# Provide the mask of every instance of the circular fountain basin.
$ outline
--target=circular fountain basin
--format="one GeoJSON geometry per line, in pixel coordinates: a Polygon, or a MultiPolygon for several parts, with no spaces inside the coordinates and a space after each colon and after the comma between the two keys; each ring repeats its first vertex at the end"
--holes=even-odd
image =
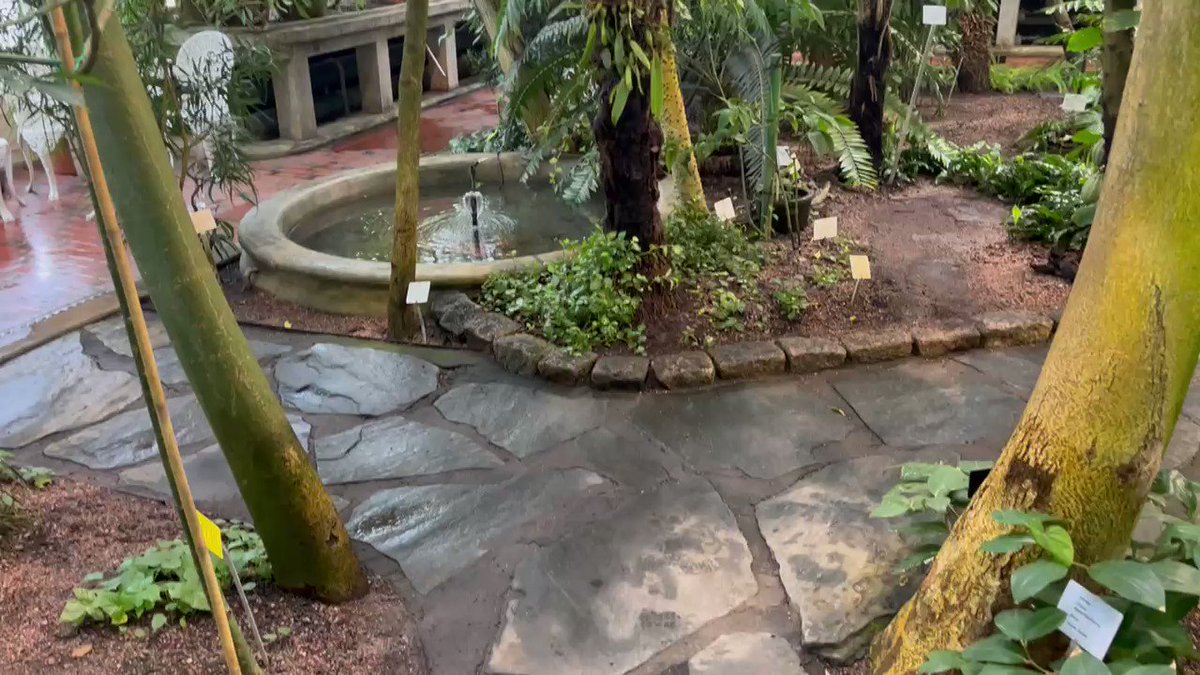
{"type": "MultiPolygon", "coordinates": [[[[346,172],[295,187],[266,200],[246,215],[239,227],[243,269],[254,285],[290,302],[333,313],[385,316],[390,274],[390,254],[396,167],[391,163],[346,172]]],[[[524,162],[519,153],[433,155],[420,159],[420,208],[418,280],[428,280],[438,287],[478,287],[489,275],[543,267],[566,256],[559,243],[564,238],[578,239],[587,235],[602,212],[597,204],[574,207],[557,198],[543,173],[521,184],[524,162]],[[482,203],[474,219],[462,195],[471,191],[470,167],[473,167],[482,203]]]]}

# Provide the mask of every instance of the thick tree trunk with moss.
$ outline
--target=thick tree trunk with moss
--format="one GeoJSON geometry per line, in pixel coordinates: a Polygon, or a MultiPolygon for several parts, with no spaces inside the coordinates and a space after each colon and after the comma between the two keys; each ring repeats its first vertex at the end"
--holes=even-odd
{"type": "MultiPolygon", "coordinates": [[[[1125,30],[1104,32],[1101,56],[1102,74],[1102,88],[1101,97],[1106,155],[1111,152],[1124,90],[1134,49],[1134,28],[1125,30]]],[[[1105,16],[1111,16],[1118,11],[1133,10],[1136,6],[1137,0],[1105,0],[1105,16]]]]}
{"type": "Polygon", "coordinates": [[[882,173],[884,160],[884,106],[886,95],[886,78],[892,55],[892,42],[889,28],[893,0],[858,0],[857,21],[858,46],[856,67],[852,84],[849,106],[849,116],[857,125],[877,171],[882,173]]]}
{"type": "Polygon", "coordinates": [[[989,91],[991,87],[990,71],[991,67],[991,47],[995,30],[995,19],[986,10],[978,9],[974,11],[961,14],[958,21],[961,35],[961,46],[959,56],[960,64],[957,79],[957,86],[960,92],[975,93],[989,91]]]}
{"type": "Polygon", "coordinates": [[[980,553],[980,545],[1006,531],[990,518],[998,509],[1040,510],[1064,521],[1075,545],[1076,558],[1084,564],[1116,556],[1123,552],[1177,420],[1200,350],[1200,232],[1193,215],[1200,210],[1200,167],[1179,164],[1178,157],[1200,157],[1200,3],[1190,0],[1159,0],[1146,4],[1140,30],[1144,32],[1131,69],[1126,100],[1095,223],[1063,321],[1024,414],[991,475],[955,527],[918,591],[873,646],[872,657],[875,673],[914,673],[932,649],[960,649],[990,631],[993,614],[1010,606],[1009,575],[1024,559],[980,553]]]}
{"type": "Polygon", "coordinates": [[[119,22],[109,22],[100,41],[99,57],[84,87],[86,103],[99,130],[97,142],[121,224],[143,279],[194,391],[222,449],[267,550],[279,586],[332,602],[355,598],[366,592],[366,581],[343,526],[227,304],[197,237],[171,170],[154,115],[119,22]]]}
{"type": "MultiPolygon", "coordinates": [[[[659,160],[663,143],[663,132],[651,114],[649,77],[645,77],[640,87],[635,84],[618,119],[614,122],[612,118],[612,93],[621,81],[621,76],[613,69],[600,66],[600,106],[593,123],[593,131],[600,157],[600,183],[606,202],[605,229],[625,233],[630,237],[636,237],[642,250],[665,243],[664,229],[657,205],[659,195],[658,178],[659,160]]],[[[644,7],[646,11],[631,18],[635,34],[644,34],[648,26],[666,26],[666,5],[659,0],[653,0],[631,3],[627,0],[604,0],[609,9],[609,20],[616,16],[620,22],[626,22],[625,12],[634,5],[644,7]]],[[[608,30],[614,32],[615,21],[608,30]]]]}
{"type": "Polygon", "coordinates": [[[664,82],[664,107],[662,124],[665,140],[674,155],[674,160],[670,168],[674,179],[678,203],[686,208],[707,210],[707,205],[691,139],[673,42],[669,41],[662,51],[664,82]]]}
{"type": "Polygon", "coordinates": [[[394,232],[391,259],[391,273],[388,304],[388,334],[394,339],[412,338],[421,332],[421,320],[417,306],[405,304],[408,286],[416,277],[419,198],[420,117],[425,58],[425,42],[421,37],[427,32],[429,0],[408,0],[406,7],[406,37],[403,48],[401,71],[398,84],[397,153],[394,232]]]}

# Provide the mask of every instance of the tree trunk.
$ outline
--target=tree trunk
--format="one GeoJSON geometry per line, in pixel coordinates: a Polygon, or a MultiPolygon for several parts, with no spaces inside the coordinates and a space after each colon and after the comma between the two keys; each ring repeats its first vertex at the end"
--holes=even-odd
{"type": "Polygon", "coordinates": [[[107,168],[113,198],[127,239],[143,279],[183,367],[228,462],[266,548],[279,586],[333,602],[361,596],[366,590],[366,581],[338,515],[292,430],[262,370],[231,313],[194,230],[170,168],[157,124],[120,23],[112,20],[104,30],[97,61],[84,88],[86,103],[102,132],[97,139],[100,157],[107,168]]]}
{"type": "Polygon", "coordinates": [[[857,125],[873,160],[876,170],[882,174],[884,159],[883,141],[884,137],[884,105],[886,93],[886,77],[892,54],[892,43],[889,27],[893,0],[858,0],[857,20],[858,56],[849,103],[849,116],[857,125]]]}
{"type": "MultiPolygon", "coordinates": [[[[1120,107],[1134,49],[1134,28],[1125,30],[1104,32],[1101,57],[1102,71],[1102,89],[1101,98],[1106,158],[1112,147],[1120,107]]],[[[1105,15],[1109,16],[1118,11],[1135,9],[1138,0],[1105,0],[1105,15]]]]}
{"type": "Polygon", "coordinates": [[[708,210],[692,142],[679,78],[674,44],[669,40],[662,50],[664,81],[664,97],[663,128],[664,136],[676,157],[670,168],[675,180],[676,194],[679,204],[690,209],[708,210]]]}
{"type": "MultiPolygon", "coordinates": [[[[636,237],[642,251],[665,243],[664,229],[657,206],[659,196],[658,179],[659,160],[663,142],[663,132],[652,116],[649,95],[649,76],[643,78],[641,87],[635,85],[618,120],[613,123],[611,93],[621,80],[616,70],[600,65],[599,109],[593,123],[593,132],[599,153],[601,185],[606,202],[605,230],[625,233],[630,238],[636,237]]],[[[658,2],[640,3],[647,11],[631,18],[634,34],[644,35],[648,26],[666,24],[665,6],[658,2]]],[[[635,5],[606,0],[609,7],[610,32],[616,31],[617,22],[627,22],[626,11],[635,5]]]]}
{"type": "Polygon", "coordinates": [[[388,305],[388,334],[394,339],[410,338],[421,333],[421,320],[417,306],[405,304],[408,286],[416,277],[419,201],[420,117],[425,58],[425,36],[427,29],[429,0],[409,0],[406,5],[406,31],[398,86],[397,151],[394,236],[391,258],[391,275],[388,305]]]}
{"type": "Polygon", "coordinates": [[[932,649],[960,649],[990,631],[993,614],[1011,605],[1008,581],[1013,568],[1024,560],[980,553],[981,544],[1006,531],[990,518],[999,509],[1038,510],[1063,520],[1072,537],[1078,561],[1086,564],[1122,553],[1178,418],[1200,350],[1200,233],[1191,215],[1200,210],[1200,168],[1180,165],[1178,158],[1200,155],[1200,4],[1192,0],[1160,0],[1146,4],[1140,30],[1144,32],[1131,71],[1127,109],[1122,115],[1095,223],[1061,326],[1023,416],[991,475],[954,528],[919,589],[873,646],[872,657],[875,673],[914,673],[932,649]]]}
{"type": "Polygon", "coordinates": [[[957,86],[960,92],[975,93],[990,91],[991,47],[995,30],[995,19],[984,11],[962,13],[959,18],[961,37],[960,65],[957,78],[957,86]]]}
{"type": "Polygon", "coordinates": [[[497,38],[499,30],[501,3],[497,0],[473,0],[472,4],[484,28],[498,64],[502,72],[507,75],[510,71],[515,59],[513,54],[507,45],[499,44],[497,38]]]}

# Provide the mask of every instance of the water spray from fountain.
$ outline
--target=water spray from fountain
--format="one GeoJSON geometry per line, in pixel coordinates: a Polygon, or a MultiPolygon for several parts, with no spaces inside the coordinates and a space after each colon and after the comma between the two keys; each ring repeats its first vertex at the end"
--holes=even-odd
{"type": "Polygon", "coordinates": [[[481,259],[485,258],[479,225],[479,212],[482,200],[482,195],[478,190],[478,185],[476,177],[476,168],[479,162],[475,162],[469,166],[470,182],[470,190],[462,196],[462,204],[470,213],[476,256],[481,259]]]}

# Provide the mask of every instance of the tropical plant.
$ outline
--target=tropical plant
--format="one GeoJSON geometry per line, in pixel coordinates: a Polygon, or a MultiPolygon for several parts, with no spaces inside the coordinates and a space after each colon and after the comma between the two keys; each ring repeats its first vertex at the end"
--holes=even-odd
{"type": "Polygon", "coordinates": [[[55,473],[48,468],[20,466],[11,463],[13,456],[10,451],[0,450],[0,538],[19,528],[23,520],[17,493],[8,486],[14,485],[28,489],[41,490],[49,486],[55,473]]]}

